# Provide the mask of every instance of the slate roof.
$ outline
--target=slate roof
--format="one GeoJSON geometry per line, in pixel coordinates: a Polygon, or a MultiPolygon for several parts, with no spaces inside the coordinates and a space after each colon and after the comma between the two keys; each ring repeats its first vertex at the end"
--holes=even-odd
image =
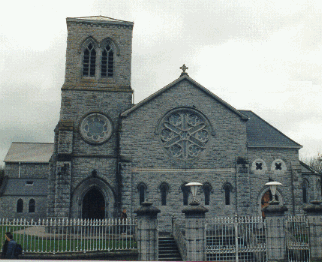
{"type": "Polygon", "coordinates": [[[319,173],[312,168],[303,162],[301,160],[300,162],[302,174],[310,174],[319,175],[319,173]]]}
{"type": "Polygon", "coordinates": [[[131,108],[125,111],[121,114],[122,117],[126,117],[134,111],[152,100],[156,97],[160,95],[164,92],[171,88],[181,81],[186,80],[193,84],[193,85],[201,90],[220,103],[228,109],[237,115],[242,119],[246,121],[248,117],[246,117],[236,109],[226,102],[214,94],[206,88],[195,81],[187,75],[182,75],[177,79],[161,89],[151,95],[137,104],[131,108]]]}
{"type": "Polygon", "coordinates": [[[4,162],[15,162],[42,163],[48,163],[53,153],[54,145],[53,143],[29,143],[17,142],[13,142],[4,160],[4,162]]]}
{"type": "Polygon", "coordinates": [[[47,196],[48,192],[48,179],[31,179],[13,178],[9,178],[7,181],[6,186],[2,195],[5,196],[47,196]],[[32,181],[34,185],[26,185],[27,181],[32,181]]]}
{"type": "Polygon", "coordinates": [[[243,110],[238,110],[243,114],[249,118],[249,119],[246,123],[247,139],[247,143],[248,147],[259,147],[280,148],[296,148],[300,149],[302,146],[289,138],[281,132],[268,123],[257,115],[251,111],[243,110]]]}

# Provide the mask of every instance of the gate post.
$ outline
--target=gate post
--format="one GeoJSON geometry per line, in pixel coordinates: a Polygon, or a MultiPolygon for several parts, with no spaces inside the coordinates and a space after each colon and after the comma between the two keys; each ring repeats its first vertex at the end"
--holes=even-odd
{"type": "Polygon", "coordinates": [[[205,213],[208,212],[208,209],[200,205],[197,201],[194,201],[189,204],[190,206],[183,209],[182,211],[185,215],[185,228],[186,246],[187,254],[186,261],[206,261],[206,242],[205,219],[205,213]]]}
{"type": "Polygon", "coordinates": [[[315,200],[317,201],[311,201],[311,204],[308,205],[303,208],[306,214],[308,220],[309,226],[310,238],[309,236],[310,256],[313,261],[317,260],[317,261],[322,259],[322,250],[321,246],[322,240],[322,210],[321,201],[315,200]]]}
{"type": "Polygon", "coordinates": [[[269,206],[264,207],[262,211],[265,213],[266,225],[267,232],[266,233],[267,258],[267,261],[285,261],[286,257],[285,234],[285,224],[284,213],[288,209],[284,206],[279,206],[277,202],[270,202],[269,206]]]}
{"type": "Polygon", "coordinates": [[[161,211],[157,208],[152,206],[152,203],[148,202],[143,202],[141,208],[134,211],[137,215],[138,222],[137,235],[137,242],[139,257],[138,255],[138,260],[143,261],[158,261],[158,245],[157,214],[161,211]]]}

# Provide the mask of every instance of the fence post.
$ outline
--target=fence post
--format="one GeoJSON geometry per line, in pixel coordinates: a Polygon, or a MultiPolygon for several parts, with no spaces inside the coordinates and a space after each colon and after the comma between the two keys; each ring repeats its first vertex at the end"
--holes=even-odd
{"type": "Polygon", "coordinates": [[[285,206],[280,206],[278,202],[270,202],[270,205],[264,207],[262,211],[265,213],[266,224],[267,230],[266,236],[267,254],[267,261],[285,261],[286,257],[285,233],[285,223],[284,212],[288,210],[285,206]]]}
{"type": "Polygon", "coordinates": [[[309,240],[310,252],[310,256],[312,261],[320,261],[322,258],[322,250],[321,246],[322,240],[322,210],[321,201],[315,200],[317,201],[311,201],[311,204],[308,205],[303,208],[306,214],[309,224],[310,235],[309,240]]]}
{"type": "Polygon", "coordinates": [[[148,202],[143,202],[141,208],[134,211],[137,215],[138,222],[137,231],[137,241],[138,251],[139,255],[138,260],[145,261],[158,261],[158,245],[157,214],[161,211],[152,205],[152,203],[148,202]]]}
{"type": "Polygon", "coordinates": [[[185,215],[185,236],[186,240],[187,258],[186,256],[187,261],[206,261],[206,242],[205,219],[205,213],[208,212],[208,209],[200,205],[197,201],[194,201],[189,204],[190,206],[183,209],[182,211],[185,215]]]}

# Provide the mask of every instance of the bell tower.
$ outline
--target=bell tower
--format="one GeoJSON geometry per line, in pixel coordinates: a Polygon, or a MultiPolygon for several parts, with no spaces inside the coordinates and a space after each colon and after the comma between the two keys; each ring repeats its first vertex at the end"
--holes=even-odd
{"type": "Polygon", "coordinates": [[[62,88],[62,97],[59,122],[55,129],[55,147],[52,159],[52,165],[49,184],[48,209],[48,217],[71,218],[96,218],[94,213],[98,213],[105,218],[113,216],[119,205],[119,197],[118,151],[119,119],[120,114],[132,106],[131,71],[131,60],[133,23],[101,16],[87,17],[67,18],[67,26],[68,34],[67,43],[65,81],[62,88]],[[85,207],[89,205],[85,200],[90,192],[95,192],[101,196],[102,200],[98,212],[89,211],[85,207]],[[88,214],[93,214],[93,217],[88,217],[88,214]]]}

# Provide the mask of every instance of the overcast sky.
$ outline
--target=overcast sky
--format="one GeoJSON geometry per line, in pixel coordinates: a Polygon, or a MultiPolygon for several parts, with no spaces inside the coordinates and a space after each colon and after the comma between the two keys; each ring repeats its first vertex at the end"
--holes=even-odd
{"type": "Polygon", "coordinates": [[[101,15],[134,22],[132,60],[132,85],[136,103],[179,77],[182,64],[187,64],[189,76],[237,109],[251,110],[304,147],[300,151],[301,157],[310,157],[322,152],[322,96],[321,92],[322,76],[322,1],[270,0],[243,1],[233,0],[164,0],[160,1],[154,0],[66,0],[62,1],[12,0],[1,4],[0,15],[0,165],[12,142],[53,142],[54,128],[58,121],[60,106],[60,90],[64,80],[66,40],[66,17],[72,17],[101,15]]]}

